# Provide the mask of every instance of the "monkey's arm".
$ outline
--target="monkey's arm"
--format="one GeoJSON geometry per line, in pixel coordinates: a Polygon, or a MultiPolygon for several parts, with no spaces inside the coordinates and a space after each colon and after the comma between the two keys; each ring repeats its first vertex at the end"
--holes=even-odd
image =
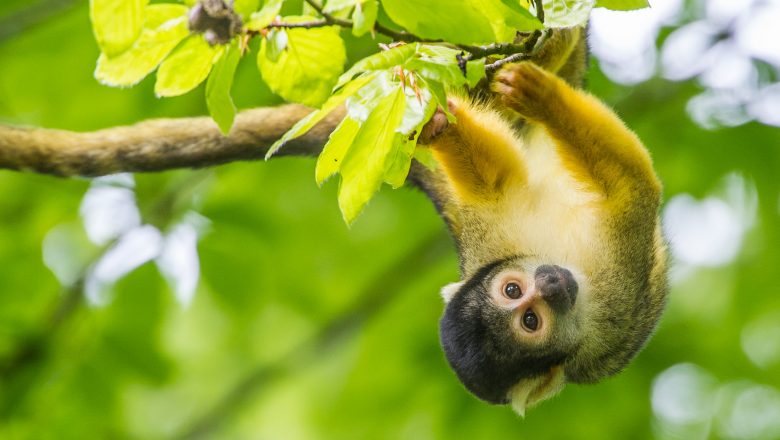
{"type": "Polygon", "coordinates": [[[606,195],[608,200],[619,205],[636,199],[637,195],[657,199],[660,194],[660,183],[654,172],[649,154],[635,134],[628,129],[615,113],[591,95],[573,88],[554,75],[530,63],[522,63],[509,66],[497,75],[493,87],[506,105],[530,120],[543,125],[551,137],[555,139],[564,164],[580,182],[592,185],[606,195]]]}
{"type": "Polygon", "coordinates": [[[435,157],[441,166],[448,181],[458,201],[471,204],[476,204],[492,200],[501,195],[508,186],[522,182],[526,177],[526,169],[521,160],[521,154],[509,123],[505,121],[495,112],[458,100],[451,100],[449,107],[457,120],[455,124],[447,124],[442,115],[437,115],[431,123],[435,123],[440,116],[445,127],[430,143],[435,157]]]}

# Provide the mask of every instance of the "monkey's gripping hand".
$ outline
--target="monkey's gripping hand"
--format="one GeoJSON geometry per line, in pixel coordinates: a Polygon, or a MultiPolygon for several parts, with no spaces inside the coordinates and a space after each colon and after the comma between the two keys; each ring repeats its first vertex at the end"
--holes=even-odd
{"type": "Polygon", "coordinates": [[[533,123],[541,124],[556,142],[559,154],[568,170],[594,189],[606,195],[609,201],[624,205],[636,202],[636,191],[657,204],[660,194],[660,183],[653,169],[649,155],[635,134],[627,128],[614,112],[592,96],[571,86],[556,76],[529,62],[507,65],[496,77],[491,87],[498,95],[502,103],[533,123]]]}
{"type": "Polygon", "coordinates": [[[497,93],[502,103],[522,116],[528,119],[541,122],[553,118],[554,108],[560,108],[563,97],[559,87],[570,87],[560,81],[556,76],[529,62],[509,65],[497,74],[492,85],[493,91],[497,93]]]}

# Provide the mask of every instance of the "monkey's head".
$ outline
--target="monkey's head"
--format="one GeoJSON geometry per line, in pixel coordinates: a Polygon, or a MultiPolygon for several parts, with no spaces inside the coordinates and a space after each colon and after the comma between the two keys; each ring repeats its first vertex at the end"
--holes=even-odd
{"type": "Polygon", "coordinates": [[[479,398],[493,404],[511,404],[518,413],[523,414],[526,408],[558,393],[566,383],[592,383],[618,372],[636,355],[654,329],[662,311],[666,287],[662,269],[650,269],[644,278],[645,282],[615,274],[600,274],[596,283],[574,268],[569,268],[549,262],[533,262],[521,256],[485,265],[466,280],[446,286],[441,292],[447,304],[440,325],[440,338],[447,360],[465,387],[479,398]]]}

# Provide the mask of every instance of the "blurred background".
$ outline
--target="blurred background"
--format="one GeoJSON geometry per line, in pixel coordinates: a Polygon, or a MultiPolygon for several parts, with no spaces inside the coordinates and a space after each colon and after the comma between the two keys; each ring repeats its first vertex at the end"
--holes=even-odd
{"type": "MultiPolygon", "coordinates": [[[[318,190],[313,177],[314,160],[299,158],[231,164],[207,170],[112,176],[92,181],[0,172],[0,439],[184,438],[545,438],[780,439],[780,108],[780,0],[651,0],[652,9],[628,13],[594,11],[590,30],[593,58],[588,78],[590,90],[613,106],[649,147],[665,186],[664,224],[673,249],[672,290],[668,310],[655,337],[625,372],[597,386],[568,386],[559,397],[538,406],[521,419],[508,408],[487,406],[466,393],[446,364],[438,345],[439,287],[458,278],[456,254],[431,204],[415,189],[382,190],[350,230],[337,210],[335,181],[318,190]]],[[[184,97],[162,100],[153,97],[153,76],[131,90],[109,89],[92,79],[98,50],[91,34],[86,0],[4,0],[0,5],[0,119],[2,123],[89,131],[150,118],[207,114],[201,89],[184,97]]],[[[232,95],[241,109],[280,102],[263,85],[251,56],[242,60],[232,95]]],[[[344,33],[352,60],[376,46],[369,38],[357,40],[344,33]]]]}

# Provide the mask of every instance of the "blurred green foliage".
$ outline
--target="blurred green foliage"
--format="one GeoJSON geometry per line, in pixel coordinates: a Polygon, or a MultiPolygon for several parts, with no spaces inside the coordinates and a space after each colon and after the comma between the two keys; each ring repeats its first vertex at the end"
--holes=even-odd
{"type": "MultiPolygon", "coordinates": [[[[738,259],[723,266],[694,270],[674,286],[668,310],[654,339],[625,372],[597,386],[569,386],[559,397],[530,411],[523,421],[508,408],[490,407],[467,394],[447,366],[437,341],[437,323],[442,307],[437,289],[458,277],[456,255],[430,202],[417,190],[384,188],[350,230],[344,225],[336,203],[335,181],[318,190],[313,178],[314,160],[286,158],[263,163],[234,163],[206,171],[182,171],[136,176],[138,201],[146,220],[164,227],[167,214],[153,210],[171,189],[194,177],[204,182],[192,203],[186,203],[211,221],[210,231],[199,244],[201,279],[191,306],[181,306],[151,263],[121,279],[108,305],[93,308],[58,282],[42,261],[42,241],[55,226],[80,227],[79,204],[90,182],[0,171],[0,416],[0,439],[174,438],[202,436],[206,438],[613,438],[692,437],[663,430],[651,404],[653,379],[677,363],[696,363],[720,384],[746,380],[780,389],[780,363],[753,364],[743,349],[744,329],[760,318],[780,313],[777,270],[780,266],[780,135],[778,129],[754,123],[708,131],[698,128],[685,114],[686,101],[700,90],[695,83],[671,83],[657,78],[629,89],[612,83],[594,66],[589,76],[590,89],[613,106],[650,148],[668,198],[685,192],[701,198],[717,190],[725,175],[736,172],[755,185],[758,197],[757,223],[748,232],[738,259]]],[[[201,91],[175,99],[154,99],[152,78],[130,91],[102,87],[92,78],[98,50],[90,30],[86,1],[0,42],[0,122],[85,131],[149,118],[207,114],[201,91]]],[[[233,95],[239,108],[279,103],[261,82],[251,58],[240,63],[233,95]]],[[[355,39],[343,31],[351,61],[373,47],[370,38],[355,39]]],[[[26,6],[26,1],[0,3],[0,20],[26,6]]]]}

